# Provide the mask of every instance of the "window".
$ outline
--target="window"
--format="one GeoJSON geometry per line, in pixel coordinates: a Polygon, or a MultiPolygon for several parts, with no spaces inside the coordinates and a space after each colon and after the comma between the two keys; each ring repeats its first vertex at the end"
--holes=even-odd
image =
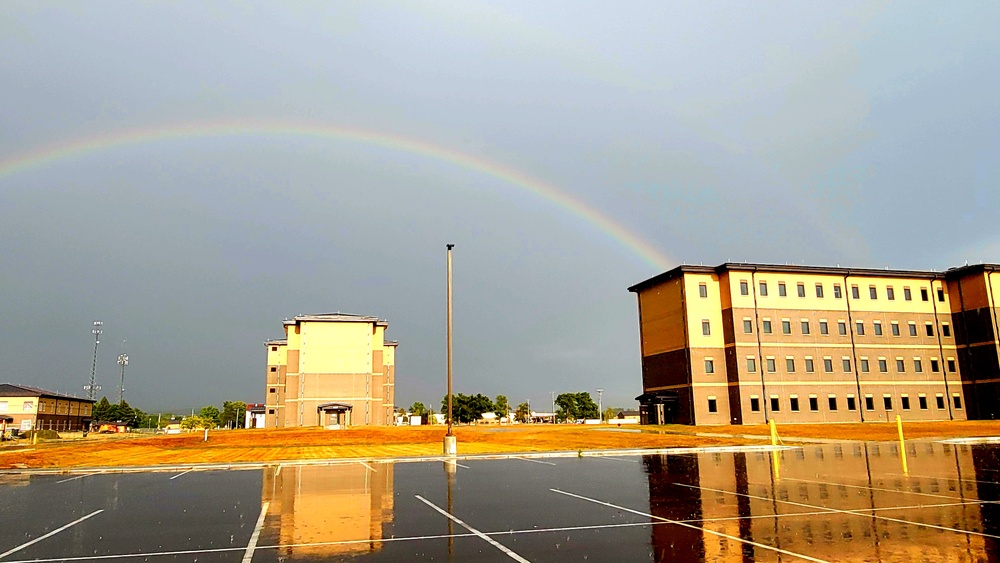
{"type": "Polygon", "coordinates": [[[814,371],[814,362],[812,357],[807,356],[804,360],[805,364],[805,371],[808,373],[813,373],[814,371]]]}
{"type": "Polygon", "coordinates": [[[914,337],[918,336],[917,335],[917,331],[915,322],[911,321],[908,323],[909,331],[909,336],[914,337]]]}
{"type": "Polygon", "coordinates": [[[710,324],[709,320],[702,320],[702,331],[703,335],[707,336],[711,334],[710,324]]]}
{"type": "Polygon", "coordinates": [[[791,334],[790,324],[790,320],[784,319],[782,321],[782,330],[783,334],[791,334]]]}
{"type": "Polygon", "coordinates": [[[896,368],[898,373],[905,373],[905,364],[903,359],[901,358],[896,358],[896,368]]]}
{"type": "Polygon", "coordinates": [[[274,409],[270,409],[268,410],[268,414],[274,415],[273,414],[275,413],[274,409]]]}
{"type": "Polygon", "coordinates": [[[705,374],[710,374],[714,373],[714,360],[711,358],[706,358],[704,361],[705,374]]]}
{"type": "Polygon", "coordinates": [[[873,285],[869,287],[869,293],[870,299],[875,300],[877,300],[877,291],[876,287],[873,285]]]}
{"type": "Polygon", "coordinates": [[[748,284],[746,280],[741,280],[740,283],[740,294],[744,296],[748,295],[748,284]]]}
{"type": "Polygon", "coordinates": [[[802,320],[801,321],[801,330],[803,335],[809,335],[810,333],[810,325],[808,320],[804,319],[802,320]]]}
{"type": "Polygon", "coordinates": [[[269,392],[272,393],[276,393],[276,389],[274,388],[270,388],[269,392]]]}
{"type": "Polygon", "coordinates": [[[767,283],[763,281],[762,280],[759,284],[759,292],[760,296],[766,296],[768,295],[767,288],[767,283]]]}
{"type": "Polygon", "coordinates": [[[921,410],[926,410],[928,409],[928,405],[926,395],[922,394],[921,393],[918,397],[918,405],[921,410]]]}
{"type": "Polygon", "coordinates": [[[760,400],[758,396],[751,395],[750,400],[750,406],[752,412],[760,412],[760,400]]]}
{"type": "Polygon", "coordinates": [[[707,289],[707,285],[704,283],[700,283],[699,286],[699,296],[702,298],[707,298],[708,294],[707,289]]]}
{"type": "Polygon", "coordinates": [[[856,404],[855,397],[852,395],[848,395],[846,399],[847,403],[847,410],[852,411],[856,410],[856,404]]]}
{"type": "Polygon", "coordinates": [[[837,411],[837,399],[835,395],[829,395],[828,400],[828,406],[830,411],[837,411]]]}
{"type": "Polygon", "coordinates": [[[866,395],[865,398],[865,406],[866,410],[874,410],[874,400],[872,395],[866,395]]]}
{"type": "Polygon", "coordinates": [[[746,363],[747,371],[752,373],[756,371],[756,361],[754,357],[746,357],[746,363]]]}
{"type": "Polygon", "coordinates": [[[913,300],[912,299],[911,291],[909,287],[905,287],[903,288],[904,294],[904,300],[909,301],[913,300]]]}
{"type": "Polygon", "coordinates": [[[707,398],[708,406],[708,413],[717,413],[717,401],[715,396],[711,396],[707,398]]]}
{"type": "Polygon", "coordinates": [[[884,358],[879,358],[878,361],[879,366],[879,370],[881,373],[885,373],[888,371],[887,368],[887,360],[884,358]]]}
{"type": "Polygon", "coordinates": [[[945,337],[949,337],[951,336],[950,325],[947,323],[942,323],[941,330],[942,335],[945,337]]]}
{"type": "Polygon", "coordinates": [[[772,357],[767,357],[766,360],[767,371],[770,373],[774,373],[776,370],[775,359],[772,357]]]}
{"type": "Polygon", "coordinates": [[[866,373],[870,372],[869,371],[869,360],[866,358],[861,358],[859,364],[860,362],[860,368],[861,372],[866,373]]]}
{"type": "Polygon", "coordinates": [[[860,298],[859,288],[857,285],[853,285],[852,284],[851,289],[852,298],[856,300],[860,298]]]}
{"type": "Polygon", "coordinates": [[[927,288],[921,288],[920,291],[921,295],[921,299],[925,302],[929,300],[929,297],[927,288]]]}
{"type": "Polygon", "coordinates": [[[846,373],[850,373],[851,371],[851,362],[849,358],[842,358],[842,362],[843,372],[846,373]]]}
{"type": "Polygon", "coordinates": [[[829,334],[828,325],[827,321],[822,319],[819,321],[820,333],[820,334],[825,335],[829,334]]]}
{"type": "Polygon", "coordinates": [[[270,367],[270,372],[277,372],[277,367],[272,367],[274,366],[270,367]]]}
{"type": "Polygon", "coordinates": [[[833,373],[833,369],[832,358],[824,358],[824,368],[825,372],[829,373],[833,373]]]}
{"type": "Polygon", "coordinates": [[[847,335],[847,333],[846,322],[842,320],[838,320],[838,331],[839,335],[847,335]]]}
{"type": "Polygon", "coordinates": [[[770,398],[770,407],[772,412],[780,412],[780,405],[779,398],[773,394],[770,398]]]}
{"type": "Polygon", "coordinates": [[[925,332],[926,336],[932,337],[934,336],[933,325],[932,323],[926,323],[925,326],[925,332]]]}
{"type": "Polygon", "coordinates": [[[894,290],[892,286],[887,286],[886,291],[886,296],[888,300],[894,300],[894,290]]]}
{"type": "Polygon", "coordinates": [[[833,287],[834,293],[834,297],[838,299],[842,298],[841,290],[841,286],[838,284],[834,284],[833,287]]]}
{"type": "Polygon", "coordinates": [[[743,327],[744,333],[749,334],[753,333],[753,328],[752,321],[749,319],[744,319],[743,322],[743,327]]]}
{"type": "Polygon", "coordinates": [[[797,293],[798,297],[803,298],[805,297],[805,288],[804,283],[798,283],[797,286],[797,293]]]}
{"type": "Polygon", "coordinates": [[[938,301],[940,302],[944,302],[945,300],[945,296],[943,288],[939,288],[936,290],[938,301]]]}
{"type": "Polygon", "coordinates": [[[900,336],[900,331],[899,326],[897,321],[892,321],[891,324],[891,329],[892,335],[897,337],[900,336]]]}
{"type": "Polygon", "coordinates": [[[873,325],[874,333],[877,336],[882,336],[883,334],[883,330],[881,321],[873,321],[873,325]]]}
{"type": "Polygon", "coordinates": [[[819,410],[818,402],[818,398],[814,395],[810,395],[809,399],[810,411],[811,411],[815,412],[819,410]]]}
{"type": "Polygon", "coordinates": [[[815,285],[816,298],[823,298],[824,296],[824,291],[823,286],[820,282],[815,285]]]}
{"type": "Polygon", "coordinates": [[[937,394],[936,397],[936,405],[937,409],[944,409],[945,407],[945,403],[944,399],[943,394],[937,394]]]}
{"type": "Polygon", "coordinates": [[[790,411],[794,412],[798,412],[799,410],[799,401],[797,396],[793,395],[791,396],[790,397],[790,411]]]}
{"type": "Polygon", "coordinates": [[[34,408],[34,402],[32,401],[24,401],[22,406],[22,410],[25,411],[32,411],[34,408]]]}
{"type": "Polygon", "coordinates": [[[888,410],[892,410],[892,399],[891,395],[887,394],[883,396],[883,401],[884,409],[888,411],[888,410]]]}
{"type": "Polygon", "coordinates": [[[913,359],[914,367],[914,371],[917,373],[922,373],[922,360],[919,358],[915,358],[913,359]]]}
{"type": "Polygon", "coordinates": [[[862,336],[865,334],[864,323],[863,321],[856,321],[856,333],[857,335],[862,336]]]}
{"type": "Polygon", "coordinates": [[[786,290],[786,286],[784,282],[779,282],[778,284],[778,288],[779,296],[784,297],[787,295],[786,290]]]}
{"type": "Polygon", "coordinates": [[[277,351],[277,346],[272,346],[271,349],[271,351],[277,351]]]}
{"type": "Polygon", "coordinates": [[[771,321],[768,319],[763,319],[762,324],[763,332],[766,334],[771,334],[772,332],[772,328],[771,321]]]}
{"type": "Polygon", "coordinates": [[[904,410],[910,410],[910,404],[908,395],[904,394],[902,395],[901,396],[901,408],[904,410]]]}
{"type": "Polygon", "coordinates": [[[9,402],[7,401],[0,401],[0,412],[9,412],[9,402]]]}
{"type": "Polygon", "coordinates": [[[954,373],[957,371],[956,368],[955,360],[952,358],[948,358],[947,361],[947,368],[949,373],[954,373]]]}
{"type": "Polygon", "coordinates": [[[959,393],[954,393],[953,396],[953,404],[955,409],[961,409],[962,407],[961,397],[959,393]]]}
{"type": "Polygon", "coordinates": [[[794,373],[795,371],[795,363],[794,358],[790,357],[786,357],[786,371],[789,373],[794,373]]]}
{"type": "Polygon", "coordinates": [[[935,358],[930,359],[931,371],[935,373],[939,372],[939,361],[935,358]]]}

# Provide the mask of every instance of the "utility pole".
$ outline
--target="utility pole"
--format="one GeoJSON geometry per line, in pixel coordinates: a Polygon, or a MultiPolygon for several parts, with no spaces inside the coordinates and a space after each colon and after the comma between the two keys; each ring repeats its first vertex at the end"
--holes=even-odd
{"type": "Polygon", "coordinates": [[[602,396],[604,389],[602,388],[597,388],[596,390],[599,395],[599,418],[603,424],[604,418],[604,414],[602,402],[602,396]]]}
{"type": "Polygon", "coordinates": [[[87,397],[91,400],[96,400],[96,391],[100,390],[100,386],[96,386],[96,366],[99,342],[102,331],[103,321],[94,321],[93,326],[92,333],[95,337],[95,344],[91,374],[89,384],[83,388],[88,392],[87,397]]]}
{"type": "Polygon", "coordinates": [[[443,446],[444,455],[457,456],[457,439],[453,433],[453,402],[452,383],[453,379],[452,358],[452,288],[452,250],[455,244],[447,244],[447,359],[447,412],[448,427],[443,446]]]}

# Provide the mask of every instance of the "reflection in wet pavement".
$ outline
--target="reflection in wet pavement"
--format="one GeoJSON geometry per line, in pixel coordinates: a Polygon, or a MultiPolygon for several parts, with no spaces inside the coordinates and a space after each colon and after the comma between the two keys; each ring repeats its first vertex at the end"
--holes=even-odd
{"type": "Polygon", "coordinates": [[[1,562],[79,558],[227,561],[433,560],[456,561],[795,561],[975,561],[1000,559],[1000,446],[914,442],[907,445],[909,475],[904,474],[896,444],[828,444],[771,452],[756,450],[667,455],[549,458],[542,460],[518,459],[399,463],[347,462],[330,465],[275,466],[262,470],[95,475],[73,480],[61,476],[5,477],[0,484],[0,558],[1,562]],[[141,521],[144,514],[156,514],[156,525],[131,529],[115,527],[114,522],[141,521]],[[91,513],[64,532],[50,532],[91,513]]]}

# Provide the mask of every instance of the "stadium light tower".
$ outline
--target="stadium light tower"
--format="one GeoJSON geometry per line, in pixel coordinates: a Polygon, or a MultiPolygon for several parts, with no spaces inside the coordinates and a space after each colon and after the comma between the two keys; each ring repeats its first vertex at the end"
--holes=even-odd
{"type": "Polygon", "coordinates": [[[87,398],[91,400],[95,400],[96,391],[100,390],[100,386],[96,386],[96,366],[98,349],[100,341],[100,336],[103,332],[103,322],[98,320],[93,322],[93,326],[92,333],[95,337],[95,347],[89,384],[83,388],[87,391],[87,398]]]}
{"type": "Polygon", "coordinates": [[[120,366],[121,376],[119,392],[119,405],[124,404],[124,376],[125,368],[128,364],[129,360],[128,355],[123,352],[118,358],[117,364],[120,366]]]}

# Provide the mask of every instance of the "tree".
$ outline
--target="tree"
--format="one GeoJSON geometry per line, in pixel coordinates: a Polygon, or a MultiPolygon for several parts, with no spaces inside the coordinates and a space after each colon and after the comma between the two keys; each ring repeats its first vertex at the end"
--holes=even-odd
{"type": "Polygon", "coordinates": [[[579,393],[564,393],[557,396],[555,400],[556,405],[559,407],[556,412],[557,419],[561,421],[569,420],[588,419],[597,419],[600,415],[598,406],[593,401],[588,392],[583,392],[579,393]]]}
{"type": "Polygon", "coordinates": [[[494,404],[494,411],[498,418],[508,416],[509,411],[510,409],[507,397],[503,395],[498,395],[494,404]]]}
{"type": "Polygon", "coordinates": [[[530,406],[526,401],[518,405],[515,415],[515,419],[523,423],[528,421],[530,417],[530,406]]]}
{"type": "MultiPolygon", "coordinates": [[[[481,394],[470,396],[459,393],[452,396],[454,421],[462,423],[469,423],[480,419],[483,413],[493,411],[494,406],[491,400],[487,397],[481,394]]],[[[442,412],[447,413],[448,399],[446,394],[442,400],[442,412]]]]}
{"type": "Polygon", "coordinates": [[[225,401],[223,404],[223,410],[221,416],[221,422],[223,426],[234,428],[244,427],[245,423],[246,403],[241,401],[225,401]]]}
{"type": "Polygon", "coordinates": [[[409,410],[410,414],[423,417],[427,413],[427,409],[422,402],[414,402],[411,406],[409,410]]]}
{"type": "Polygon", "coordinates": [[[216,421],[200,416],[190,416],[185,418],[181,421],[180,425],[182,429],[187,429],[212,428],[216,426],[216,421]]]}
{"type": "Polygon", "coordinates": [[[104,421],[109,421],[109,412],[112,406],[106,396],[93,406],[92,413],[92,417],[95,422],[104,421]]]}
{"type": "Polygon", "coordinates": [[[616,410],[611,407],[607,407],[609,408],[605,409],[604,417],[606,421],[610,421],[612,419],[616,416],[616,410]]]}
{"type": "Polygon", "coordinates": [[[212,405],[204,406],[200,411],[200,416],[203,418],[208,420],[213,423],[213,427],[220,425],[221,414],[218,408],[212,405]]]}

